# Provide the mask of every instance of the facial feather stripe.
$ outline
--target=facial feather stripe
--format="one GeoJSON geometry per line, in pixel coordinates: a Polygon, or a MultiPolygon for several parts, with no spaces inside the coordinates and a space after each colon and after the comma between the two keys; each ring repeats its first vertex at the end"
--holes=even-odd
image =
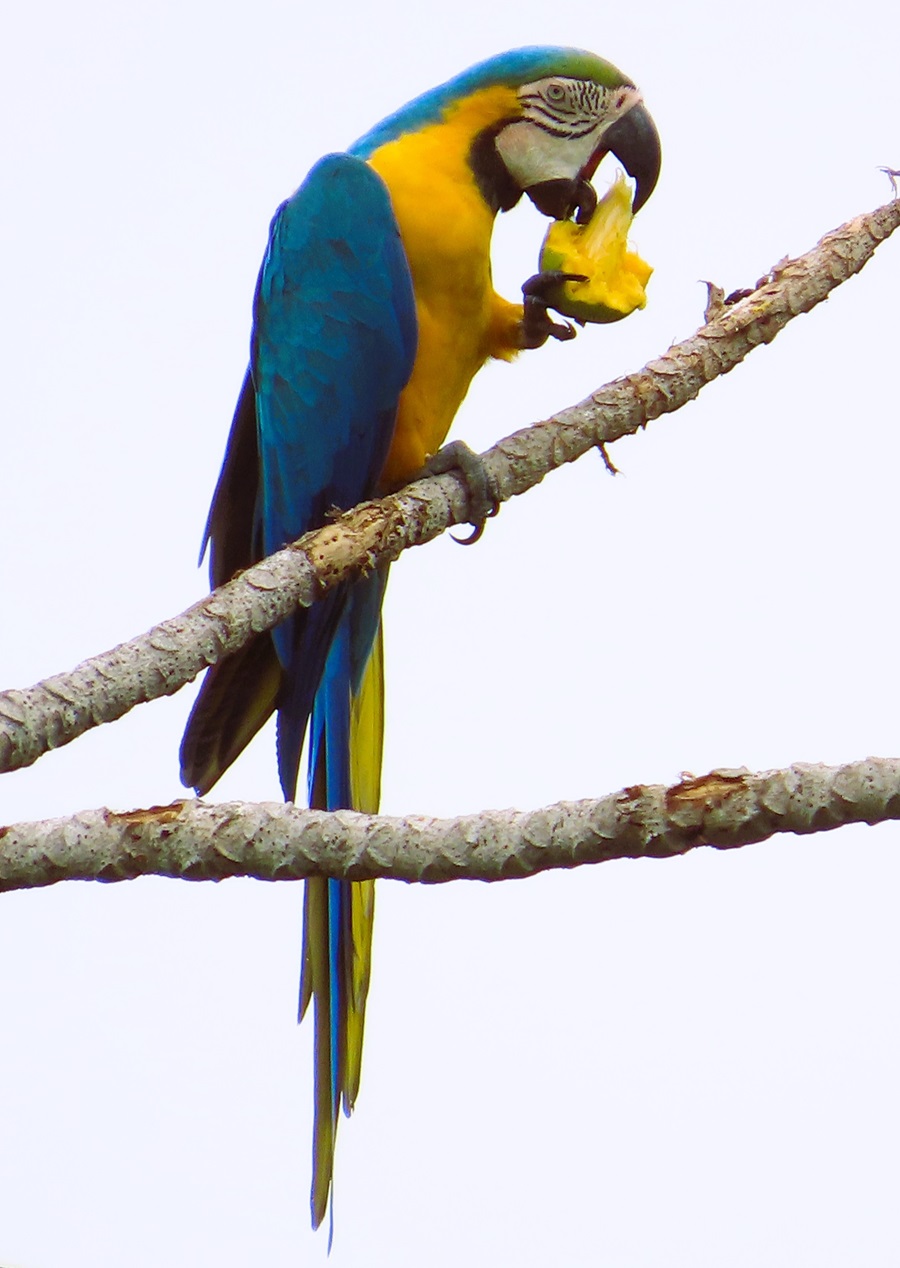
{"type": "Polygon", "coordinates": [[[554,78],[523,86],[518,96],[523,108],[523,117],[551,135],[562,137],[579,137],[587,135],[609,114],[616,95],[622,89],[607,89],[589,81],[561,78],[554,78]]]}

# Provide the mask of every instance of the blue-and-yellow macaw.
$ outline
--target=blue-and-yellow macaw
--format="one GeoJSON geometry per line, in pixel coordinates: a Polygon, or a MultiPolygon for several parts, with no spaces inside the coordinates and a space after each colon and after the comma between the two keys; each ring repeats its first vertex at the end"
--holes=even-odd
{"type": "MultiPolygon", "coordinates": [[[[651,194],[661,164],[658,137],[636,87],[613,66],[586,51],[532,46],[495,57],[410,102],[342,153],[324,157],[274,216],[256,291],[250,365],[240,394],[207,526],[213,586],[327,520],[328,514],[403,484],[438,451],[476,371],[491,357],[510,360],[521,350],[574,332],[549,317],[538,274],[521,305],[500,298],[491,284],[490,245],[494,217],[527,194],[543,214],[559,218],[588,213],[596,201],[589,180],[603,155],[613,151],[636,181],[635,211],[651,194]]],[[[375,812],[379,804],[383,706],[381,608],[386,570],[332,592],[208,671],[187,727],[181,752],[183,782],[205,794],[276,709],[279,775],[286,799],[295,797],[302,744],[309,729],[308,804],[375,812]]],[[[315,1112],[311,1206],[316,1227],[328,1207],[339,1104],[349,1113],[357,1097],[372,934],[373,884],[317,878],[306,881],[300,1014],[315,1000],[315,1112]]]]}

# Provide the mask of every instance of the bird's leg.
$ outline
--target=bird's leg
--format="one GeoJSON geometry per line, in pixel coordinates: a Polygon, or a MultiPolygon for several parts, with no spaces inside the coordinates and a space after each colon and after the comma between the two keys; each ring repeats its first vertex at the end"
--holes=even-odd
{"type": "Polygon", "coordinates": [[[488,473],[482,458],[461,440],[455,440],[442,447],[437,453],[431,456],[426,464],[425,473],[429,475],[437,475],[454,472],[461,476],[467,488],[469,521],[474,531],[467,538],[454,538],[459,544],[468,545],[474,544],[483,535],[486,519],[496,516],[499,510],[500,502],[492,479],[488,473]]]}
{"type": "Polygon", "coordinates": [[[570,322],[558,323],[553,321],[549,314],[551,304],[548,298],[564,283],[570,281],[588,281],[585,275],[549,270],[533,275],[523,285],[523,317],[521,327],[521,348],[528,349],[541,347],[551,337],[564,342],[575,337],[577,331],[570,322]]]}

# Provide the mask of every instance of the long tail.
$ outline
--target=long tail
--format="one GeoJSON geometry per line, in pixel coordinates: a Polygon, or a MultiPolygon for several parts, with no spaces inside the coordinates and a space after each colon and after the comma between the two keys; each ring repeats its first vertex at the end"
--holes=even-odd
{"type": "MultiPolygon", "coordinates": [[[[384,715],[383,655],[380,614],[387,572],[375,572],[293,618],[292,632],[283,636],[291,660],[284,670],[273,638],[266,634],[207,672],[182,742],[182,779],[202,794],[212,786],[274,710],[278,710],[279,773],[286,799],[294,798],[300,756],[309,717],[309,805],[321,809],[353,808],[374,814],[379,807],[384,715]]],[[[306,882],[299,1017],[315,1000],[315,1111],[313,1140],[312,1223],[318,1228],[329,1206],[339,1106],[349,1115],[359,1090],[366,1000],[369,985],[375,884],[314,878],[306,882]]]]}
{"type": "MultiPolygon", "coordinates": [[[[352,882],[313,877],[305,883],[303,953],[300,993],[300,1019],[313,999],[315,1023],[315,1113],[313,1138],[312,1223],[317,1228],[327,1212],[332,1183],[335,1140],[340,1105],[349,1116],[359,1091],[366,999],[369,986],[374,905],[374,881],[352,882]]],[[[321,809],[353,808],[370,814],[378,811],[382,760],[384,684],[380,606],[386,577],[375,573],[354,588],[332,645],[312,714],[310,729],[309,805],[321,809]]]]}

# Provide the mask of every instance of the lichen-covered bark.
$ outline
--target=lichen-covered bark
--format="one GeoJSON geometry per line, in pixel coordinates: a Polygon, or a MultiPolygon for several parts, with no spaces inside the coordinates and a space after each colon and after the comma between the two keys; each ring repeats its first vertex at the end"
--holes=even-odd
{"type": "MultiPolygon", "coordinates": [[[[240,648],[254,633],[273,627],[299,605],[310,605],[329,588],[372,567],[377,560],[392,561],[408,546],[424,544],[452,525],[467,520],[466,495],[461,481],[451,474],[419,482],[401,494],[361,506],[249,570],[196,605],[141,636],[32,687],[0,693],[0,773],[34,763],[46,750],[66,744],[92,727],[119,718],[136,705],[177,691],[211,664],[240,648]]],[[[828,233],[807,255],[777,264],[747,297],[732,306],[713,305],[717,315],[693,336],[674,346],[639,372],[610,383],[579,404],[513,434],[482,455],[501,502],[533,487],[550,471],[639,428],[693,399],[705,384],[733,369],[756,345],[769,342],[794,316],[808,311],[867,263],[877,246],[900,225],[900,201],[895,200],[828,233]]]]}
{"type": "Polygon", "coordinates": [[[67,879],[118,881],[149,874],[196,880],[218,880],[235,875],[285,881],[320,874],[356,879],[384,877],[429,883],[466,879],[490,881],[525,877],[546,870],[624,858],[669,857],[702,846],[733,848],[786,832],[809,834],[859,822],[871,824],[900,818],[900,760],[871,758],[842,766],[800,765],[758,774],[743,770],[720,770],[670,786],[635,786],[596,800],[558,803],[537,811],[492,811],[446,820],[305,811],[291,804],[209,804],[193,799],[125,813],[94,809],[66,818],[0,828],[0,891],[43,886],[67,879]]]}

